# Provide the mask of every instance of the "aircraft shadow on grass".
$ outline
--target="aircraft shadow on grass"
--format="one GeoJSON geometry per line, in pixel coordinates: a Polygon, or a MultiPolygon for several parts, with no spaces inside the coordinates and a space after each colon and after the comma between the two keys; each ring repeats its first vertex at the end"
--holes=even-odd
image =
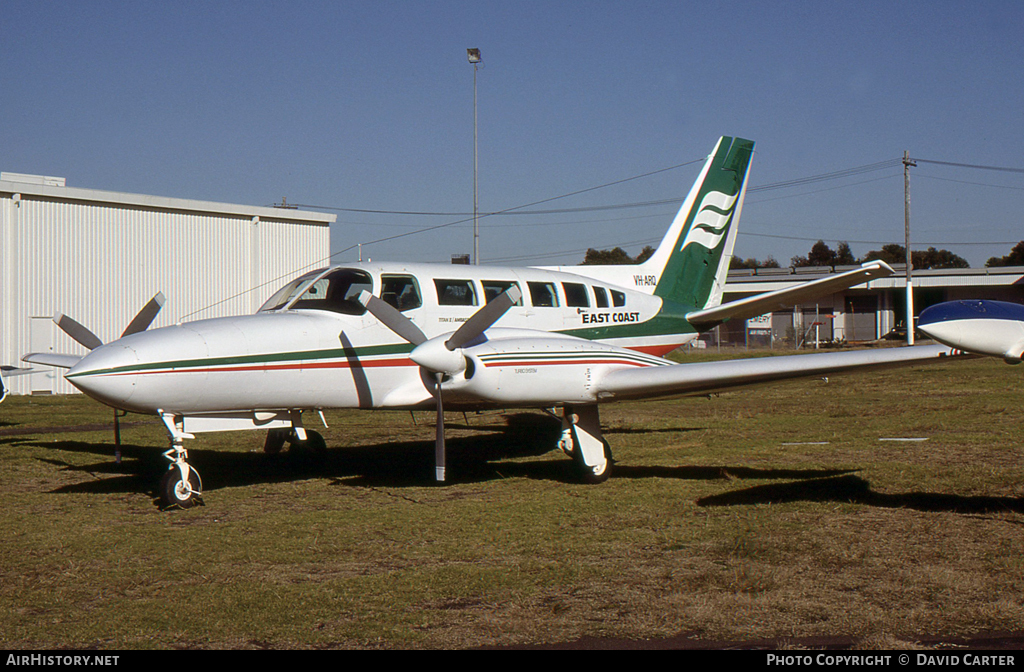
{"type": "Polygon", "coordinates": [[[956,495],[942,493],[912,492],[893,494],[874,492],[866,479],[850,474],[833,477],[775,484],[767,484],[706,497],[696,500],[699,506],[728,506],[762,504],[774,504],[800,501],[819,502],[853,503],[884,508],[898,508],[929,512],[949,512],[967,514],[980,514],[1010,512],[1024,513],[1024,498],[956,495]]]}
{"type": "MultiPolygon", "coordinates": [[[[355,487],[421,487],[429,484],[434,464],[434,443],[419,440],[346,447],[330,447],[322,453],[291,449],[274,456],[260,452],[190,449],[190,461],[206,475],[203,484],[205,493],[222,488],[317,478],[331,478],[333,485],[355,487]]],[[[449,430],[469,429],[478,433],[474,436],[448,438],[451,472],[449,483],[482,482],[510,477],[518,477],[572,484],[578,483],[572,462],[555,449],[561,429],[560,421],[547,416],[523,413],[505,417],[507,424],[449,424],[449,430]],[[524,462],[519,459],[550,454],[552,459],[524,462]]],[[[51,443],[35,443],[30,445],[74,453],[98,455],[100,461],[76,466],[58,458],[39,458],[52,466],[92,475],[94,479],[54,489],[54,493],[85,493],[102,494],[147,493],[156,495],[152,487],[168,466],[160,451],[152,446],[122,444],[122,463],[113,461],[113,448],[108,442],[62,441],[51,443]]],[[[812,470],[784,470],[706,467],[652,467],[618,464],[615,473],[622,478],[668,478],[690,480],[713,480],[725,478],[818,478],[847,472],[812,470]]],[[[656,429],[651,432],[694,431],[700,428],[682,427],[675,429],[656,429]]],[[[628,430],[636,434],[644,430],[628,430]]]]}
{"type": "MultiPolygon", "coordinates": [[[[428,479],[435,463],[433,442],[417,440],[348,447],[330,447],[322,453],[292,449],[277,455],[254,452],[190,449],[190,461],[205,473],[204,491],[313,478],[331,478],[331,485],[355,487],[421,487],[434,484],[428,479]]],[[[782,469],[725,466],[645,466],[616,463],[615,479],[665,478],[682,480],[785,479],[790,482],[761,485],[702,498],[695,502],[701,506],[732,506],[803,501],[853,503],[886,508],[903,508],[933,512],[981,513],[1024,512],[1024,498],[972,496],[919,492],[892,494],[873,492],[868,481],[850,472],[856,470],[782,469]]],[[[481,482],[518,477],[572,484],[578,483],[571,461],[549,447],[556,444],[561,427],[557,420],[534,414],[508,415],[507,425],[449,424],[451,430],[466,429],[488,433],[448,439],[451,469],[449,484],[481,482]],[[553,453],[553,459],[524,462],[515,460],[553,453]]],[[[123,443],[121,464],[113,462],[113,447],[108,442],[63,441],[29,444],[49,449],[100,456],[100,462],[75,466],[56,458],[39,458],[57,467],[93,475],[95,479],[53,489],[55,493],[127,494],[146,493],[158,498],[153,486],[168,465],[158,448],[123,443]]],[[[649,431],[693,431],[697,428],[649,431]]],[[[0,443],[16,442],[12,437],[0,443]]]]}

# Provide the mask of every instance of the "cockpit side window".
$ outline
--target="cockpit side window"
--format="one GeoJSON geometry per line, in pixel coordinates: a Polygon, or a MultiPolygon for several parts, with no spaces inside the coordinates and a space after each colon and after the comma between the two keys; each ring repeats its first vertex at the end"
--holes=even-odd
{"type": "Polygon", "coordinates": [[[299,309],[324,310],[352,315],[362,315],[366,310],[356,299],[362,291],[372,291],[373,284],[370,275],[360,270],[343,268],[331,271],[320,277],[309,274],[287,286],[288,294],[283,290],[274,296],[285,295],[272,307],[269,300],[262,310],[299,309]]]}
{"type": "Polygon", "coordinates": [[[412,310],[422,306],[422,301],[418,286],[414,277],[406,275],[383,275],[381,279],[381,291],[380,298],[400,311],[412,310]]]}
{"type": "Polygon", "coordinates": [[[319,276],[325,273],[326,269],[319,269],[303,275],[284,286],[272,295],[261,307],[258,312],[262,312],[271,311],[283,308],[294,299],[305,291],[309,285],[316,281],[319,276]]]}

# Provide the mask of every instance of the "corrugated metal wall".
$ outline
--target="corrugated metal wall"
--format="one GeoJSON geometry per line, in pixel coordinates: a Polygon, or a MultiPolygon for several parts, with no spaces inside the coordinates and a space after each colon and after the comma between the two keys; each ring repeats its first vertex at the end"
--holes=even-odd
{"type": "MultiPolygon", "coordinates": [[[[160,290],[168,300],[152,327],[165,326],[176,322],[252,312],[284,281],[312,265],[325,265],[329,252],[329,229],[321,214],[305,222],[273,218],[264,207],[259,215],[146,208],[119,203],[62,200],[42,195],[0,193],[0,261],[0,299],[3,303],[0,330],[0,364],[18,365],[22,355],[45,347],[55,352],[82,353],[87,352],[52,323],[53,314],[62,312],[81,322],[105,342],[117,338],[139,309],[160,290]]],[[[75,391],[57,372],[6,379],[13,393],[43,392],[66,393],[75,391]]],[[[289,210],[288,217],[299,219],[302,214],[289,210]]]]}

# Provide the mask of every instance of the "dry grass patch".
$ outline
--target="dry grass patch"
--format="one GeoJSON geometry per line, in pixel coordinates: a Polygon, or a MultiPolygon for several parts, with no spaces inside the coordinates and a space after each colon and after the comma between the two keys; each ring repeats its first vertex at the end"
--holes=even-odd
{"type": "MultiPolygon", "coordinates": [[[[207,507],[163,513],[153,503],[166,439],[159,425],[126,428],[123,464],[115,465],[107,431],[0,435],[0,473],[7,497],[0,518],[6,536],[0,554],[0,644],[6,647],[463,647],[575,641],[583,637],[654,638],[685,634],[704,640],[799,642],[845,636],[862,648],[905,648],[924,640],[1024,629],[1024,563],[1019,534],[1024,515],[1018,369],[991,360],[908,369],[896,375],[870,373],[732,392],[709,398],[605,406],[601,415],[617,460],[612,480],[594,488],[575,484],[568,460],[553,448],[557,427],[535,413],[449,414],[449,484],[432,485],[433,425],[427,414],[328,412],[328,453],[320,462],[288,455],[268,459],[258,433],[206,435],[189,444],[190,457],[205,479],[207,507]],[[879,438],[917,437],[923,442],[879,442],[879,438]]],[[[110,422],[110,412],[81,397],[13,398],[0,406],[2,429],[110,422]]]]}

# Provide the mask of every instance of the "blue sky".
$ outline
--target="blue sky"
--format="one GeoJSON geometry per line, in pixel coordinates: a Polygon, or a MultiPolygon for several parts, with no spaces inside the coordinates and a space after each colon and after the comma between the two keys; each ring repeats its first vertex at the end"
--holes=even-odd
{"type": "MultiPolygon", "coordinates": [[[[331,244],[335,251],[441,224],[462,223],[364,246],[363,255],[381,260],[442,261],[472,249],[472,226],[463,215],[400,215],[397,211],[471,213],[473,201],[473,71],[464,50],[480,47],[485,63],[478,73],[480,211],[499,211],[702,159],[720,135],[738,135],[758,142],[736,254],[788,262],[818,240],[849,241],[856,255],[903,239],[903,181],[901,165],[795,188],[760,190],[755,188],[911,156],[929,160],[1024,168],[1024,4],[1007,2],[576,2],[269,1],[53,2],[3,0],[0,48],[0,170],[64,176],[69,186],[256,205],[287,201],[338,214],[331,244]]],[[[573,211],[481,219],[482,263],[578,264],[586,248],[623,246],[632,253],[660,239],[677,205],[603,208],[683,198],[699,168],[694,164],[531,208],[573,211]]],[[[946,246],[978,266],[1024,238],[1024,175],[922,164],[912,170],[912,246],[946,246]]],[[[354,260],[355,249],[337,259],[354,260]]]]}

